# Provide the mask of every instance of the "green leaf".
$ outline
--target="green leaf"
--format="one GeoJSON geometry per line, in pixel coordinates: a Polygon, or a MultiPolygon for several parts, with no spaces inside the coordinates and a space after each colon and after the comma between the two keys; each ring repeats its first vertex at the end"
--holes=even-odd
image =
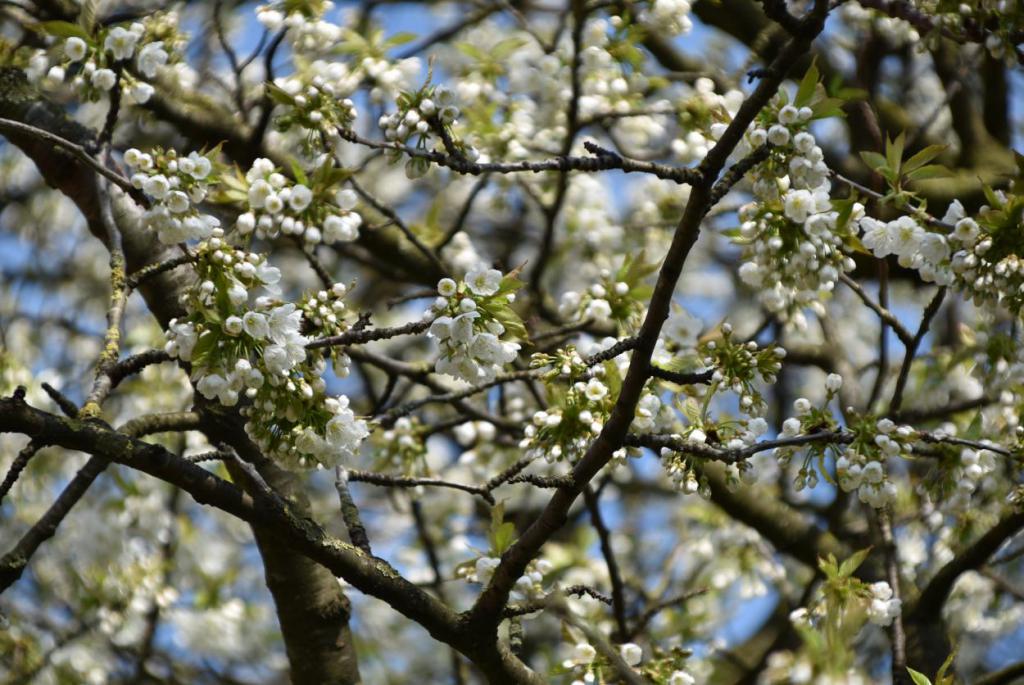
{"type": "Polygon", "coordinates": [[[90,34],[78,24],[65,21],[55,20],[37,23],[30,26],[35,30],[52,36],[66,38],[73,37],[78,37],[84,40],[90,40],[90,34]]]}
{"type": "Polygon", "coordinates": [[[496,504],[492,509],[492,517],[489,532],[489,540],[491,544],[492,552],[499,556],[511,545],[515,538],[515,527],[513,523],[504,521],[504,500],[496,504]]]}
{"type": "Polygon", "coordinates": [[[841,98],[826,98],[817,102],[811,106],[813,113],[812,119],[821,119],[835,117],[845,117],[846,114],[842,106],[848,101],[841,98]]]}
{"type": "Polygon", "coordinates": [[[820,79],[820,74],[816,66],[816,62],[812,60],[812,63],[803,77],[799,85],[793,104],[797,108],[805,106],[809,104],[814,95],[820,79]]]}
{"type": "Polygon", "coordinates": [[[383,47],[385,50],[403,45],[414,41],[418,36],[417,34],[410,32],[400,32],[391,36],[383,43],[383,47]]]}
{"type": "Polygon", "coordinates": [[[642,250],[634,256],[627,256],[617,274],[617,280],[623,282],[632,287],[636,286],[647,276],[657,271],[657,262],[646,263],[646,250],[642,250]]]}
{"type": "Polygon", "coordinates": [[[982,429],[982,414],[979,410],[976,414],[974,418],[964,433],[962,437],[968,440],[977,440],[981,437],[982,429]]]}
{"type": "Polygon", "coordinates": [[[514,37],[505,39],[496,44],[489,52],[492,60],[499,61],[507,58],[518,49],[524,45],[526,41],[518,37],[514,37]]]}
{"type": "Polygon", "coordinates": [[[78,23],[84,30],[90,34],[93,32],[96,26],[96,18],[97,0],[85,0],[82,4],[81,10],[78,17],[78,23]]]}
{"type": "Polygon", "coordinates": [[[455,44],[455,48],[467,56],[477,61],[482,61],[486,59],[486,54],[484,53],[478,48],[470,43],[461,42],[455,44]]]}
{"type": "Polygon", "coordinates": [[[864,162],[874,171],[881,173],[881,170],[889,168],[886,157],[876,152],[870,151],[861,151],[859,154],[864,162]]]}
{"type": "Polygon", "coordinates": [[[863,244],[859,237],[853,234],[844,237],[843,241],[846,246],[850,249],[866,256],[873,256],[873,253],[868,250],[863,244]]]}
{"type": "Polygon", "coordinates": [[[986,200],[990,207],[995,208],[1001,208],[1002,203],[991,187],[987,185],[983,185],[983,190],[986,200]]]}
{"type": "Polygon", "coordinates": [[[819,568],[829,581],[833,579],[838,575],[838,563],[834,555],[830,553],[826,558],[819,557],[818,561],[819,568]]]}
{"type": "Polygon", "coordinates": [[[309,180],[306,174],[296,160],[293,159],[289,161],[292,173],[297,183],[301,184],[308,187],[310,186],[309,180]]]}
{"type": "Polygon", "coordinates": [[[280,87],[272,83],[268,82],[265,85],[267,94],[273,102],[283,105],[290,106],[294,104],[294,98],[280,87]]]}
{"type": "Polygon", "coordinates": [[[517,278],[518,270],[505,275],[502,280],[497,291],[492,297],[497,298],[503,298],[509,294],[516,292],[525,286],[525,283],[517,278]]]}
{"type": "Polygon", "coordinates": [[[369,52],[369,43],[357,32],[349,29],[344,31],[344,40],[335,47],[336,52],[355,54],[365,54],[369,52]]]}
{"type": "Polygon", "coordinates": [[[211,331],[207,331],[199,336],[192,353],[192,363],[198,365],[203,364],[211,352],[215,349],[218,336],[211,331]]]}
{"type": "Polygon", "coordinates": [[[902,164],[902,169],[906,172],[911,172],[927,164],[940,155],[947,147],[946,145],[933,144],[924,148],[912,156],[902,164]]]}
{"type": "Polygon", "coordinates": [[[911,181],[919,181],[937,178],[944,178],[952,175],[951,171],[940,164],[923,166],[909,173],[905,174],[907,179],[911,181]]]}
{"type": "Polygon", "coordinates": [[[956,656],[958,649],[955,645],[953,649],[941,666],[936,675],[935,681],[936,685],[952,685],[955,681],[955,677],[946,675],[947,671],[951,668],[956,656]]]}
{"type": "Polygon", "coordinates": [[[894,140],[887,140],[885,154],[888,166],[891,170],[898,171],[901,166],[905,143],[905,133],[900,133],[894,140]]]}
{"type": "Polygon", "coordinates": [[[520,317],[510,308],[506,307],[502,307],[493,312],[493,317],[501,323],[509,337],[515,340],[526,340],[528,337],[528,332],[520,317]]]}
{"type": "Polygon", "coordinates": [[[913,669],[908,667],[907,670],[911,677],[915,685],[932,685],[931,681],[928,677],[921,673],[913,669]]]}
{"type": "Polygon", "coordinates": [[[842,577],[850,577],[864,561],[870,553],[872,548],[868,547],[855,553],[847,559],[839,566],[838,575],[842,577]]]}
{"type": "Polygon", "coordinates": [[[701,410],[699,403],[692,397],[688,397],[684,403],[683,402],[682,410],[685,416],[691,424],[699,424],[700,420],[701,410]]]}
{"type": "Polygon", "coordinates": [[[496,554],[500,556],[511,546],[515,539],[515,528],[514,524],[510,522],[501,524],[495,533],[493,541],[493,549],[496,554]]]}

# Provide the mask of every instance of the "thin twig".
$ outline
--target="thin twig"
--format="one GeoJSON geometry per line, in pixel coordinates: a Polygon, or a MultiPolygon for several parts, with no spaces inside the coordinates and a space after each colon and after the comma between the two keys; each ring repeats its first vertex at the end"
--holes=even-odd
{"type": "Polygon", "coordinates": [[[339,136],[345,140],[374,149],[395,150],[412,157],[422,158],[461,174],[478,176],[493,173],[504,174],[528,172],[537,173],[552,171],[580,171],[591,172],[611,170],[619,170],[625,173],[642,173],[683,184],[699,182],[701,175],[696,169],[678,167],[631,159],[612,152],[592,157],[563,156],[545,160],[512,162],[474,162],[458,159],[444,153],[410,147],[396,143],[366,139],[351,131],[338,129],[339,136]]]}
{"type": "Polygon", "coordinates": [[[892,400],[889,408],[889,412],[899,412],[902,404],[903,396],[912,363],[919,347],[942,303],[947,291],[947,287],[941,286],[923,312],[922,319],[917,331],[907,345],[905,356],[900,370],[892,400]]]}
{"type": "Polygon", "coordinates": [[[622,642],[626,640],[629,632],[626,621],[625,590],[618,564],[611,542],[611,532],[605,523],[600,510],[598,498],[595,494],[592,487],[588,486],[583,489],[584,501],[590,516],[591,523],[598,536],[602,553],[609,576],[612,590],[612,605],[616,628],[612,635],[612,639],[617,642],[622,642]]]}
{"type": "Polygon", "coordinates": [[[873,311],[886,323],[890,326],[904,345],[909,347],[913,340],[912,335],[892,312],[874,301],[866,292],[861,285],[845,274],[840,274],[840,280],[850,288],[862,301],[867,306],[873,311]]]}
{"type": "Polygon", "coordinates": [[[138,197],[138,190],[134,188],[129,180],[105,166],[94,157],[81,146],[48,131],[16,121],[0,117],[0,131],[6,131],[34,137],[49,143],[67,152],[134,197],[138,197]]]}

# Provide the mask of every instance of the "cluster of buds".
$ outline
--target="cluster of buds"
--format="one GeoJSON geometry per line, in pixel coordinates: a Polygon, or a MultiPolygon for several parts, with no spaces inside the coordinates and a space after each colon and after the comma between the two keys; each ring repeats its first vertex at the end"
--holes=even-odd
{"type": "Polygon", "coordinates": [[[706,480],[696,469],[692,460],[680,453],[667,448],[661,448],[661,461],[666,473],[671,480],[675,489],[679,492],[686,495],[698,494],[706,499],[710,497],[710,490],[706,480]]]}
{"type": "Polygon", "coordinates": [[[535,368],[549,367],[550,371],[544,375],[551,400],[546,409],[534,413],[531,422],[524,430],[524,436],[519,445],[529,457],[542,457],[552,463],[562,460],[576,461],[602,429],[616,398],[612,390],[622,384],[618,369],[613,361],[589,367],[574,346],[569,346],[552,354],[534,354],[530,364],[535,368]]]}
{"type": "MultiPolygon", "coordinates": [[[[598,683],[613,682],[618,679],[620,665],[611,663],[607,656],[600,654],[588,641],[580,640],[574,646],[571,656],[561,662],[561,668],[573,675],[573,683],[598,683]]],[[[645,675],[651,678],[648,682],[665,683],[669,685],[692,685],[696,681],[686,671],[672,667],[680,658],[675,654],[645,664],[643,647],[635,643],[627,642],[618,645],[618,656],[625,665],[631,669],[643,670],[645,675]]]]}
{"type": "Polygon", "coordinates": [[[614,272],[604,268],[600,273],[600,281],[591,285],[585,292],[569,291],[563,293],[559,305],[559,314],[565,318],[585,320],[590,319],[598,323],[639,324],[644,312],[644,305],[653,290],[646,281],[648,276],[657,271],[657,264],[646,262],[645,255],[642,251],[636,256],[627,257],[620,268],[614,272]]]}
{"type": "Polygon", "coordinates": [[[419,139],[418,147],[425,147],[436,126],[452,126],[459,115],[458,107],[454,105],[454,94],[446,87],[427,87],[415,93],[402,93],[397,100],[398,110],[390,114],[382,115],[378,122],[386,140],[395,142],[404,143],[415,136],[419,139]]]}
{"type": "Polygon", "coordinates": [[[446,277],[438,283],[438,297],[426,315],[434,317],[429,329],[429,335],[438,341],[441,353],[436,363],[437,372],[475,383],[492,380],[505,364],[510,364],[516,357],[521,345],[506,338],[526,335],[522,323],[510,306],[521,283],[515,279],[515,272],[503,277],[500,271],[481,267],[470,271],[461,283],[446,277]]]}
{"type": "Polygon", "coordinates": [[[901,600],[893,597],[893,591],[887,582],[882,581],[870,584],[870,595],[867,610],[867,616],[872,623],[881,626],[889,626],[895,618],[901,615],[902,605],[901,600]]]}
{"type": "MultiPolygon", "coordinates": [[[[342,283],[334,283],[330,289],[307,294],[298,301],[298,310],[301,314],[304,324],[304,332],[307,336],[320,338],[340,335],[349,330],[350,326],[345,319],[347,308],[344,300],[349,288],[342,283]]],[[[340,378],[345,378],[350,374],[351,360],[339,347],[328,347],[325,351],[332,364],[334,374],[340,378]]]]}
{"type": "MultiPolygon", "coordinates": [[[[518,578],[510,594],[510,598],[514,601],[521,601],[543,597],[545,593],[543,585],[545,576],[552,571],[552,565],[549,561],[542,559],[530,561],[523,575],[518,578]]],[[[470,582],[474,582],[486,586],[490,581],[501,560],[498,556],[485,555],[478,558],[470,564],[460,566],[457,573],[470,582]]]]}
{"type": "Polygon", "coordinates": [[[298,77],[279,80],[277,84],[268,85],[268,93],[272,99],[282,110],[274,120],[277,130],[285,132],[297,127],[308,131],[303,143],[308,154],[323,149],[324,132],[350,128],[357,116],[357,110],[351,98],[342,96],[334,85],[328,82],[321,75],[314,75],[306,85],[298,77]]]}
{"type": "Polygon", "coordinates": [[[211,187],[219,182],[219,166],[213,161],[217,149],[203,154],[193,151],[187,156],[179,156],[176,151],[156,148],[149,154],[133,148],[125,152],[124,161],[131,173],[131,184],[142,191],[154,202],[142,218],[149,229],[156,231],[159,238],[164,244],[176,244],[185,241],[207,239],[220,222],[215,217],[200,212],[198,206],[205,201],[211,187]]]}
{"type": "Polygon", "coordinates": [[[958,286],[973,297],[976,304],[986,303],[1002,305],[1014,312],[1019,312],[1024,306],[1024,256],[1024,241],[1020,240],[1019,217],[1024,205],[1024,197],[999,191],[988,191],[987,196],[989,204],[982,207],[976,219],[966,216],[958,201],[951,205],[944,218],[945,222],[954,224],[954,229],[948,240],[954,251],[950,262],[958,286]]]}
{"type": "MultiPolygon", "coordinates": [[[[718,456],[715,451],[723,449],[733,451],[743,450],[755,444],[758,438],[768,432],[768,422],[760,416],[744,420],[729,420],[716,423],[704,422],[699,425],[691,425],[684,433],[671,435],[673,439],[686,443],[686,449],[678,451],[668,447],[662,448],[660,454],[663,467],[673,482],[676,489],[684,494],[699,494],[706,498],[709,494],[706,484],[698,474],[694,460],[707,456],[718,456]]],[[[742,484],[751,485],[756,482],[757,474],[749,459],[730,462],[725,469],[726,485],[731,489],[742,484]]],[[[699,420],[692,403],[684,406],[685,413],[693,420],[699,420]]]]}
{"type": "Polygon", "coordinates": [[[240,215],[236,222],[236,228],[243,236],[255,232],[257,237],[275,237],[280,234],[301,237],[307,244],[342,242],[351,242],[358,238],[362,217],[354,211],[358,196],[350,189],[334,190],[336,175],[327,162],[318,169],[309,180],[303,177],[293,184],[267,158],[256,159],[243,179],[230,178],[230,182],[236,194],[241,195],[248,206],[248,211],[240,215]]]}
{"type": "Polygon", "coordinates": [[[416,417],[399,417],[391,428],[378,433],[379,438],[374,441],[374,469],[392,471],[396,470],[406,476],[421,475],[425,472],[425,458],[427,451],[424,435],[424,427],[416,417]]]}
{"type": "MultiPolygon", "coordinates": [[[[452,149],[446,149],[446,143],[454,148],[454,153],[474,162],[480,157],[477,150],[455,139],[451,130],[459,115],[459,109],[454,104],[454,93],[445,87],[428,85],[415,92],[403,92],[395,99],[398,107],[395,112],[381,116],[378,122],[386,140],[406,146],[414,139],[416,150],[436,149],[452,153],[452,149]]],[[[406,174],[410,179],[419,178],[429,170],[430,161],[421,157],[412,157],[406,163],[406,174]]],[[[391,154],[392,161],[397,161],[401,156],[400,150],[391,154]]]]}
{"type": "Polygon", "coordinates": [[[335,5],[331,0],[310,0],[302,2],[292,2],[285,0],[275,0],[256,8],[257,20],[269,31],[275,32],[286,30],[293,50],[299,54],[325,52],[340,41],[343,35],[342,27],[324,19],[324,15],[335,5]]]}
{"type": "Polygon", "coordinates": [[[916,436],[911,426],[898,426],[889,419],[883,418],[873,424],[866,420],[855,428],[856,437],[853,442],[836,461],[836,473],[839,486],[846,492],[857,491],[859,499],[872,507],[881,508],[895,501],[897,489],[894,483],[888,479],[885,468],[887,459],[914,452],[911,440],[916,436]]]}
{"type": "Polygon", "coordinates": [[[713,393],[720,387],[728,388],[739,396],[740,410],[752,416],[758,416],[764,411],[765,403],[755,384],[759,379],[770,386],[781,368],[781,360],[787,355],[783,348],[773,345],[760,349],[755,341],[740,342],[733,339],[731,325],[727,323],[721,326],[722,337],[717,340],[710,340],[699,345],[698,353],[705,368],[714,369],[708,392],[713,393]]]}
{"type": "Polygon", "coordinates": [[[154,91],[153,87],[135,75],[138,74],[148,79],[154,79],[159,68],[168,63],[171,56],[165,46],[177,41],[173,28],[176,18],[158,14],[146,21],[87,29],[77,24],[54,22],[41,24],[44,30],[50,28],[56,35],[65,37],[52,63],[43,53],[34,59],[30,67],[30,75],[39,74],[44,85],[54,87],[69,80],[84,99],[94,102],[120,84],[136,103],[147,103],[154,91]],[[134,59],[134,70],[123,68],[134,59]]]}

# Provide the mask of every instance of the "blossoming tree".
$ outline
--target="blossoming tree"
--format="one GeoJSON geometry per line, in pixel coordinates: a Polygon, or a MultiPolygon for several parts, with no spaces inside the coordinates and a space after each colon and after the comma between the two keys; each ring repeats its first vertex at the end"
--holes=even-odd
{"type": "Polygon", "coordinates": [[[1024,165],[1011,148],[1019,129],[1024,12],[1008,0],[664,0],[416,3],[273,0],[267,4],[19,0],[0,3],[0,384],[0,667],[6,682],[173,683],[725,683],[1010,682],[1019,676],[1024,583],[1021,307],[1024,303],[1024,165]]]}

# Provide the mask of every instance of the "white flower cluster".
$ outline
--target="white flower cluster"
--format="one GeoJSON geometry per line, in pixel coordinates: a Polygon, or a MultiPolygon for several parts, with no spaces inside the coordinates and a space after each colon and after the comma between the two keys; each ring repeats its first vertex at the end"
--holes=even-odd
{"type": "Polygon", "coordinates": [[[160,241],[166,244],[175,244],[191,240],[207,239],[220,224],[216,217],[199,211],[198,206],[206,199],[211,184],[218,182],[213,164],[208,157],[194,151],[185,157],[179,157],[174,150],[154,150],[151,155],[133,148],[125,151],[124,160],[131,173],[131,183],[153,200],[152,206],[143,214],[143,223],[151,230],[156,231],[160,241]]]}
{"type": "Polygon", "coordinates": [[[925,281],[934,282],[940,285],[950,285],[953,281],[953,273],[949,267],[950,249],[945,236],[925,229],[911,216],[904,215],[892,221],[884,222],[865,216],[860,219],[859,226],[863,232],[862,243],[879,258],[896,255],[901,266],[917,270],[925,281]]]}
{"type": "Polygon", "coordinates": [[[323,65],[318,71],[313,68],[276,79],[270,91],[271,98],[284,109],[274,119],[275,127],[282,132],[298,127],[303,131],[302,143],[309,151],[322,149],[322,138],[319,132],[332,133],[337,129],[346,129],[351,127],[358,114],[356,106],[349,96],[359,84],[350,82],[348,70],[342,64],[317,61],[316,65],[323,65]],[[338,66],[340,73],[332,75],[330,66],[338,66]],[[328,79],[320,75],[317,71],[328,72],[328,79]]]}
{"type": "Polygon", "coordinates": [[[323,19],[323,15],[334,7],[334,3],[329,0],[318,3],[294,3],[277,1],[256,7],[256,19],[268,30],[272,32],[286,30],[292,48],[295,52],[303,54],[327,52],[341,40],[343,32],[341,27],[329,21],[323,19]],[[312,11],[313,7],[318,8],[317,14],[312,11]]]}
{"type": "MultiPolygon", "coordinates": [[[[579,642],[574,647],[571,657],[562,662],[563,669],[571,669],[582,666],[585,667],[590,666],[596,658],[597,652],[593,646],[586,642],[579,642]]],[[[588,679],[593,683],[594,677],[592,676],[588,679]]],[[[576,682],[586,682],[586,680],[577,680],[576,682]]]]}
{"type": "Polygon", "coordinates": [[[961,451],[959,468],[954,473],[955,478],[956,494],[959,498],[965,500],[981,486],[986,477],[996,469],[996,454],[988,449],[977,450],[970,448],[965,448],[961,451]]]}
{"type": "MultiPolygon", "coordinates": [[[[338,335],[349,329],[349,325],[343,320],[347,310],[344,298],[348,293],[348,287],[341,283],[334,283],[330,290],[320,290],[301,299],[299,303],[299,309],[306,322],[315,330],[315,334],[322,337],[338,335]]],[[[347,371],[338,375],[347,376],[347,371]]]]}
{"type": "MultiPolygon", "coordinates": [[[[405,145],[415,137],[415,148],[421,150],[432,148],[439,152],[452,152],[445,147],[440,130],[447,131],[447,136],[459,153],[471,161],[479,160],[479,152],[474,148],[456,140],[450,131],[459,116],[459,109],[454,103],[454,94],[447,88],[427,85],[416,93],[403,93],[397,97],[398,108],[394,113],[382,115],[378,121],[386,140],[405,145]]],[[[406,162],[405,171],[408,178],[413,179],[421,177],[430,169],[430,161],[421,157],[411,157],[406,162]]],[[[391,155],[395,161],[402,155],[399,151],[391,155]]]]}
{"type": "MultiPolygon", "coordinates": [[[[523,575],[518,578],[509,595],[513,601],[522,601],[542,597],[545,593],[543,585],[544,578],[553,568],[551,563],[544,559],[539,559],[531,561],[523,575]]],[[[472,573],[466,575],[467,580],[478,583],[484,586],[489,584],[501,560],[497,557],[484,555],[478,558],[474,563],[472,573]]]]}
{"type": "MultiPolygon", "coordinates": [[[[975,29],[985,27],[983,47],[995,60],[1003,60],[1009,69],[1017,65],[1016,38],[1012,31],[1007,32],[1007,28],[1015,25],[1012,21],[992,24],[992,17],[1010,17],[1018,6],[1010,0],[995,0],[990,2],[973,2],[945,3],[927,6],[928,21],[938,30],[953,35],[962,34],[969,21],[975,29]]],[[[857,1],[843,3],[841,10],[843,21],[851,27],[883,37],[895,48],[910,46],[923,50],[919,32],[912,23],[904,19],[890,16],[884,12],[866,8],[857,1]]]]}
{"type": "MultiPolygon", "coordinates": [[[[682,132],[671,140],[671,149],[676,158],[683,164],[690,164],[702,160],[721,136],[745,99],[741,90],[732,89],[720,94],[715,92],[715,83],[711,78],[701,77],[695,80],[688,98],[691,104],[688,109],[716,113],[718,119],[706,118],[684,120],[682,132]]],[[[746,151],[747,141],[743,141],[737,151],[740,155],[746,151]]]]}
{"type": "Polygon", "coordinates": [[[643,297],[646,292],[642,278],[652,270],[640,261],[643,257],[642,253],[636,260],[627,260],[620,268],[614,271],[603,267],[599,272],[599,282],[594,283],[582,292],[571,290],[564,292],[559,301],[559,315],[570,320],[583,320],[590,319],[599,324],[616,323],[622,325],[629,323],[639,323],[644,310],[643,297]]]}
{"type": "MultiPolygon", "coordinates": [[[[564,669],[573,673],[574,679],[570,685],[587,685],[592,683],[607,682],[595,668],[598,654],[597,650],[589,643],[585,641],[581,641],[573,645],[571,655],[562,661],[560,665],[564,669]]],[[[618,645],[619,656],[626,665],[631,668],[639,667],[644,660],[644,652],[641,646],[631,641],[618,645]]],[[[670,672],[666,680],[657,680],[668,685],[693,685],[697,682],[694,677],[685,670],[676,668],[670,672]]],[[[611,673],[616,673],[614,667],[611,673]]]]}
{"type": "MultiPolygon", "coordinates": [[[[546,408],[534,412],[519,444],[529,458],[536,459],[543,458],[550,463],[563,460],[574,462],[583,454],[600,432],[617,399],[611,388],[618,388],[629,361],[626,356],[589,366],[583,354],[574,346],[570,345],[551,354],[535,353],[531,360],[531,367],[545,369],[543,376],[546,384],[552,389],[551,402],[546,408]]],[[[637,431],[651,431],[670,422],[669,414],[654,389],[644,391],[637,405],[633,426],[637,431]]],[[[627,449],[619,449],[613,454],[612,465],[624,464],[628,453],[627,449]]],[[[594,346],[593,353],[599,352],[616,342],[613,337],[594,346]]]]}
{"type": "MultiPolygon", "coordinates": [[[[586,381],[577,381],[561,406],[554,406],[535,412],[529,425],[524,430],[524,436],[518,445],[526,451],[526,456],[532,458],[542,457],[551,463],[567,458],[575,458],[582,454],[602,429],[614,398],[609,397],[608,387],[598,378],[604,375],[604,368],[600,365],[594,369],[595,376],[586,381]]],[[[656,400],[660,410],[660,402],[656,396],[648,395],[656,400]]],[[[650,414],[650,409],[645,407],[645,411],[650,414]]]]}
{"type": "Polygon", "coordinates": [[[450,264],[454,273],[462,275],[474,269],[484,260],[475,247],[469,235],[464,231],[458,231],[441,251],[441,256],[445,263],[450,264]]]}
{"type": "Polygon", "coordinates": [[[712,393],[721,388],[727,388],[739,397],[739,407],[742,412],[751,416],[761,416],[766,406],[755,384],[758,379],[769,385],[774,383],[786,354],[785,348],[772,345],[760,348],[754,340],[737,341],[732,338],[732,325],[725,322],[720,329],[723,334],[721,340],[712,340],[698,347],[703,368],[714,369],[708,391],[712,393]]]}
{"type": "MultiPolygon", "coordinates": [[[[375,458],[374,469],[397,469],[405,475],[415,475],[424,471],[427,450],[423,434],[423,428],[418,419],[403,416],[397,419],[392,427],[380,433],[373,453],[375,458]]],[[[456,428],[461,428],[468,424],[463,424],[456,428]]],[[[493,429],[491,424],[485,424],[493,429]]]]}
{"type": "Polygon", "coordinates": [[[375,103],[383,103],[386,99],[396,97],[401,92],[409,89],[422,72],[420,59],[416,57],[410,57],[393,62],[380,58],[365,57],[359,65],[360,70],[375,84],[370,91],[370,99],[375,103]]]}
{"type": "Polygon", "coordinates": [[[662,327],[662,335],[666,342],[676,349],[691,349],[697,346],[698,338],[704,327],[703,321],[699,318],[694,316],[676,304],[662,327]]]}
{"type": "MultiPolygon", "coordinates": [[[[807,323],[801,308],[808,306],[820,314],[824,313],[823,300],[828,298],[840,273],[854,269],[853,259],[844,256],[842,250],[845,227],[836,225],[840,214],[832,207],[827,165],[823,162],[823,153],[807,126],[814,114],[810,107],[782,104],[775,114],[754,124],[746,135],[746,144],[753,149],[769,143],[773,147],[768,159],[754,169],[752,190],[756,200],[740,208],[739,217],[741,224],[735,241],[746,246],[739,275],[744,282],[758,291],[758,297],[765,308],[799,327],[807,323]]],[[[859,217],[864,208],[855,204],[852,216],[859,217]]]]}
{"type": "Polygon", "coordinates": [[[352,189],[342,189],[333,194],[333,203],[326,198],[327,191],[316,191],[301,183],[293,183],[277,170],[270,160],[259,157],[246,174],[248,211],[240,215],[236,222],[236,228],[242,236],[254,232],[259,237],[275,237],[280,234],[300,236],[308,243],[352,242],[358,238],[362,217],[354,211],[358,197],[352,189]]]}
{"type": "Polygon", "coordinates": [[[649,8],[640,14],[640,21],[658,32],[673,36],[686,35],[691,31],[693,25],[689,15],[691,11],[691,3],[687,0],[652,0],[649,8]]]}
{"type": "Polygon", "coordinates": [[[438,282],[439,296],[426,315],[435,316],[429,328],[429,335],[438,341],[441,353],[435,365],[436,371],[473,383],[485,382],[493,379],[503,366],[510,363],[516,358],[521,345],[501,338],[506,334],[506,327],[499,318],[512,314],[508,304],[514,300],[514,292],[503,290],[503,278],[500,270],[478,267],[468,273],[461,284],[447,277],[438,282]]]}
{"type": "MultiPolygon", "coordinates": [[[[684,455],[666,447],[661,449],[660,453],[662,465],[677,491],[685,495],[700,494],[707,497],[707,491],[702,489],[700,480],[691,460],[684,455]]],[[[725,448],[732,450],[742,449],[756,443],[757,439],[767,432],[769,427],[767,421],[761,417],[755,417],[745,421],[734,422],[729,426],[722,426],[720,432],[726,433],[725,448]]],[[[742,483],[750,485],[756,482],[757,473],[747,460],[738,464],[732,463],[727,466],[727,479],[729,483],[742,483]]],[[[691,428],[684,434],[672,434],[673,439],[684,441],[698,450],[708,443],[707,431],[697,426],[691,428]]]]}
{"type": "Polygon", "coordinates": [[[700,319],[690,314],[679,306],[674,306],[672,311],[662,327],[662,333],[657,342],[651,358],[652,363],[663,368],[671,368],[679,359],[691,359],[696,360],[698,339],[704,325],[700,319]]]}
{"type": "MultiPolygon", "coordinates": [[[[596,117],[606,113],[624,114],[631,111],[639,103],[636,95],[648,81],[646,75],[639,71],[630,73],[612,53],[611,35],[625,24],[620,17],[612,16],[610,22],[598,17],[588,21],[584,30],[581,79],[581,93],[578,104],[580,115],[584,117],[596,117]]],[[[567,76],[565,69],[572,62],[568,53],[560,53],[560,78],[567,76]]],[[[663,135],[664,128],[655,126],[660,129],[656,135],[663,135]]],[[[559,97],[565,97],[566,91],[562,88],[559,97]]]]}
{"type": "Polygon", "coordinates": [[[1024,305],[1024,258],[1017,253],[1024,253],[1024,240],[1019,239],[1019,224],[1018,213],[1023,201],[997,190],[991,192],[990,199],[994,201],[994,206],[985,205],[977,213],[982,222],[994,226],[994,230],[965,215],[964,209],[958,200],[952,203],[943,218],[944,223],[955,225],[948,240],[954,251],[951,260],[951,267],[959,287],[972,296],[976,304],[987,303],[1004,305],[1017,313],[1024,305]]]}
{"type": "MultiPolygon", "coordinates": [[[[461,101],[481,112],[493,112],[495,132],[477,137],[466,131],[466,140],[480,147],[484,155],[504,159],[524,159],[535,156],[537,150],[558,150],[564,142],[566,105],[572,93],[565,86],[570,80],[572,44],[566,33],[550,51],[534,40],[521,40],[509,36],[507,29],[495,22],[486,22],[465,33],[465,50],[450,51],[450,70],[457,78],[457,91],[461,101]],[[488,65],[500,51],[505,56],[508,84],[494,79],[488,65]]],[[[614,16],[609,19],[594,17],[588,19],[583,31],[578,109],[580,117],[589,118],[609,113],[625,114],[642,105],[638,96],[650,82],[644,70],[631,68],[610,52],[614,33],[627,28],[623,18],[614,16]]],[[[646,116],[649,123],[663,135],[665,127],[646,116]]],[[[543,178],[528,182],[540,188],[543,178]]]]}
{"type": "Polygon", "coordinates": [[[887,582],[881,581],[869,585],[871,596],[867,610],[868,619],[876,625],[889,626],[895,618],[901,615],[902,603],[900,599],[893,598],[893,590],[887,582]]]}
{"type": "MultiPolygon", "coordinates": [[[[128,83],[127,92],[135,103],[147,103],[154,91],[153,87],[130,73],[116,71],[116,66],[134,58],[136,71],[149,79],[154,79],[159,68],[167,63],[170,57],[163,41],[152,39],[153,31],[144,22],[133,22],[127,26],[117,25],[101,31],[98,36],[90,36],[83,31],[81,36],[69,36],[64,40],[57,63],[47,69],[48,59],[43,52],[36,56],[28,71],[31,80],[40,76],[44,85],[54,87],[64,82],[69,70],[73,70],[72,85],[90,99],[114,89],[120,78],[128,83]]],[[[157,15],[151,22],[168,25],[175,23],[177,18],[157,15]]]]}
{"type": "Polygon", "coordinates": [[[881,36],[885,39],[894,47],[898,47],[906,45],[918,45],[920,41],[920,35],[913,25],[902,19],[895,17],[891,17],[884,13],[866,8],[854,0],[841,5],[840,15],[845,23],[857,29],[881,36]]]}
{"type": "Polygon", "coordinates": [[[293,467],[332,466],[352,457],[369,433],[366,423],[354,416],[346,396],[326,397],[323,376],[327,363],[320,352],[306,352],[308,338],[302,334],[303,310],[317,309],[310,302],[337,300],[345,294],[345,286],[336,283],[329,297],[326,291],[311,297],[300,310],[294,303],[282,303],[274,298],[281,273],[261,256],[231,247],[223,241],[223,231],[219,228],[196,247],[198,283],[185,297],[188,319],[171,321],[167,333],[167,353],[190,363],[197,392],[228,407],[236,405],[245,397],[246,432],[265,453],[293,467]],[[250,305],[253,294],[262,289],[269,294],[257,296],[250,305]]]}
{"type": "Polygon", "coordinates": [[[881,508],[895,501],[897,489],[894,483],[888,479],[884,465],[886,460],[914,450],[909,441],[915,432],[908,426],[898,426],[889,419],[879,419],[876,424],[877,433],[870,447],[855,444],[847,448],[836,461],[836,472],[839,485],[844,491],[851,492],[857,489],[859,500],[876,508],[881,508]]]}
{"type": "MultiPolygon", "coordinates": [[[[607,299],[607,291],[602,284],[594,284],[583,293],[570,290],[563,293],[560,299],[558,310],[560,316],[572,319],[586,320],[591,319],[596,323],[607,323],[610,319],[612,312],[611,306],[607,299]]],[[[620,289],[628,293],[628,286],[623,283],[620,289]]]]}
{"type": "Polygon", "coordinates": [[[681,670],[676,670],[671,673],[668,680],[667,685],[696,685],[696,679],[688,672],[681,670]]]}
{"type": "Polygon", "coordinates": [[[459,116],[459,109],[454,103],[455,99],[452,91],[445,87],[431,88],[411,100],[406,106],[391,114],[382,115],[378,122],[386,140],[403,143],[413,136],[419,136],[423,139],[429,139],[431,131],[430,120],[435,119],[442,125],[448,126],[453,124],[459,116]]]}

